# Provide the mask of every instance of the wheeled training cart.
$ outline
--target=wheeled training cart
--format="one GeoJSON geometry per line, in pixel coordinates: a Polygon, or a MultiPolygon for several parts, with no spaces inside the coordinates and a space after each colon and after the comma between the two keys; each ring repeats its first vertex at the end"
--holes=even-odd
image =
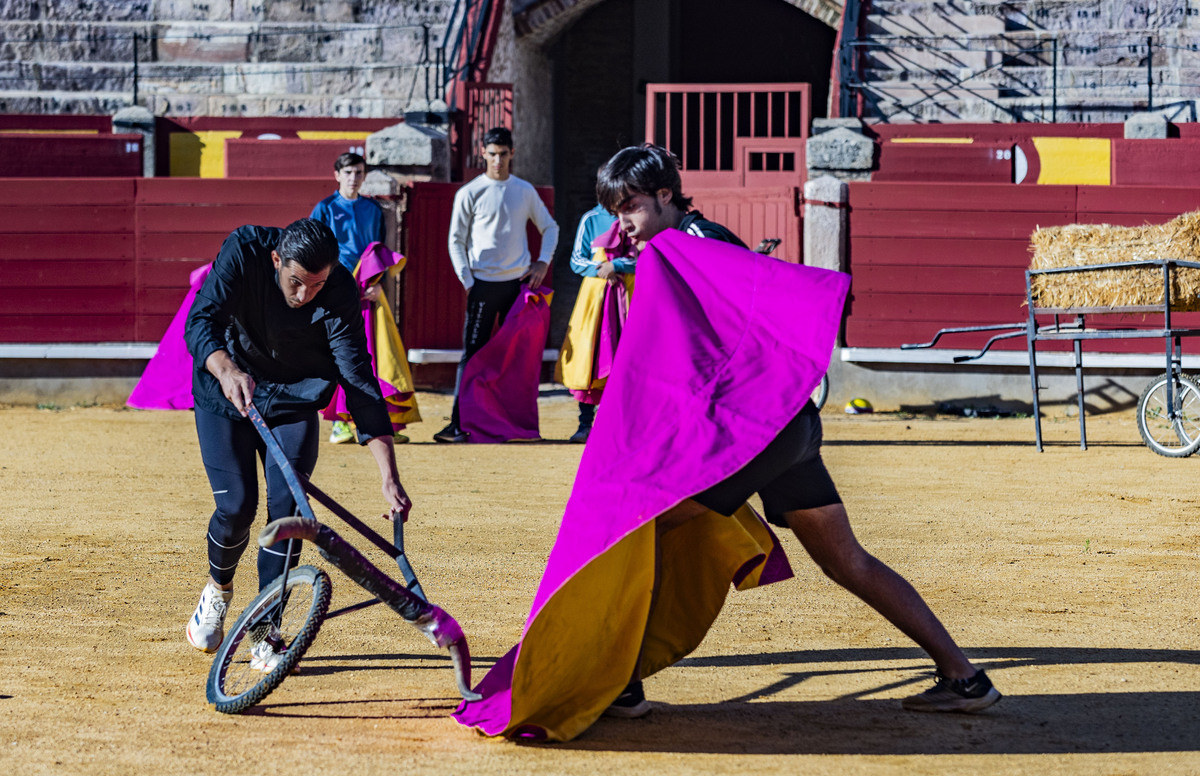
{"type": "Polygon", "coordinates": [[[902,349],[932,348],[943,336],[964,333],[995,332],[978,353],[971,356],[955,356],[954,361],[958,363],[979,359],[998,341],[1025,336],[1030,374],[1036,446],[1039,452],[1043,450],[1040,416],[1037,347],[1040,342],[1067,341],[1072,343],[1076,380],[1081,449],[1087,448],[1083,382],[1082,345],[1083,341],[1160,338],[1164,341],[1165,371],[1153,379],[1140,396],[1136,413],[1139,430],[1147,446],[1158,454],[1170,457],[1186,457],[1200,448],[1200,382],[1182,371],[1182,339],[1200,333],[1200,329],[1174,327],[1173,316],[1179,311],[1173,301],[1173,280],[1180,269],[1200,269],[1200,263],[1169,259],[1162,259],[1025,270],[1027,317],[1025,322],[972,327],[943,328],[927,343],[901,345],[902,349]],[[1162,303],[1151,305],[1073,307],[1042,307],[1035,304],[1034,279],[1059,275],[1156,268],[1161,272],[1163,287],[1162,303]],[[1096,325],[1096,318],[1103,322],[1104,316],[1139,315],[1155,317],[1144,326],[1096,325]],[[1047,318],[1053,319],[1051,323],[1038,323],[1047,318]]]}
{"type": "Polygon", "coordinates": [[[293,557],[293,543],[305,540],[315,544],[323,557],[374,596],[369,600],[328,613],[332,584],[325,571],[310,565],[287,569],[245,608],[217,650],[207,683],[207,698],[219,712],[238,713],[261,701],[292,672],[326,620],[382,602],[419,630],[437,647],[448,649],[460,695],[472,701],[481,697],[470,690],[470,656],[467,642],[457,622],[439,607],[429,604],[404,551],[403,521],[394,521],[394,542],[387,541],[310,482],[299,477],[261,415],[251,405],[249,417],[286,480],[301,514],[269,523],[257,540],[263,547],[287,541],[288,558],[293,557]],[[309,495],[397,562],[405,583],[401,584],[382,572],[330,528],[317,521],[308,500],[309,495]]]}

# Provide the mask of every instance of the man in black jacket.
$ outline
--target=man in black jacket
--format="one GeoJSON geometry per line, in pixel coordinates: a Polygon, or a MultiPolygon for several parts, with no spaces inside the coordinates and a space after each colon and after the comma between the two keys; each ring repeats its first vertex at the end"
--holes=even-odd
{"type": "MultiPolygon", "coordinates": [[[[392,425],[371,366],[356,284],[350,273],[338,264],[338,242],[327,226],[309,218],[282,228],[243,226],[228,236],[189,313],[185,338],[194,361],[193,384],[196,423],[202,457],[216,503],[207,534],[210,578],[186,630],[189,643],[201,651],[214,652],[223,640],[224,622],[238,562],[248,544],[258,502],[258,459],[263,459],[267,491],[268,522],[297,513],[297,506],[279,469],[265,452],[262,440],[246,416],[252,402],[279,441],[292,467],[308,477],[317,460],[319,436],[318,410],[328,404],[338,384],[344,388],[361,444],[366,445],[379,465],[389,518],[405,520],[412,505],[401,484],[394,457],[392,425]]],[[[261,548],[257,554],[260,590],[299,560],[273,548],[261,548]]],[[[264,654],[256,667],[269,671],[278,660],[264,654]]]]}

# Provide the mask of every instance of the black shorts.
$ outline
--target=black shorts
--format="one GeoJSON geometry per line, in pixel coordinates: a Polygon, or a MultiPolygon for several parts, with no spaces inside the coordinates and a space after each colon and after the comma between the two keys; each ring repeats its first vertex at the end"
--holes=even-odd
{"type": "Polygon", "coordinates": [[[732,476],[692,498],[704,506],[721,514],[731,515],[755,492],[761,496],[767,520],[774,525],[788,527],[782,517],[785,512],[819,507],[841,503],[841,499],[820,455],[822,428],[819,414],[809,401],[804,407],[763,451],[732,476]]]}

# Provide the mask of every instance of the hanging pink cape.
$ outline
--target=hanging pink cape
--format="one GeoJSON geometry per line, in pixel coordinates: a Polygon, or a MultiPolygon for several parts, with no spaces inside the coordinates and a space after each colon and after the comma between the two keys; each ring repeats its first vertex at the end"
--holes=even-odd
{"type": "Polygon", "coordinates": [[[845,274],[789,264],[725,243],[667,230],[654,238],[638,259],[638,303],[632,308],[589,442],[520,642],[489,671],[477,688],[484,699],[459,706],[455,719],[486,734],[567,741],[587,728],[622,691],[640,657],[643,677],[670,665],[698,646],[720,609],[731,583],[740,590],[790,577],[790,567],[771,529],[745,506],[732,518],[709,512],[656,539],[655,516],[732,475],[766,447],[800,409],[828,366],[850,280],[845,274]],[[660,590],[651,609],[657,541],[661,555],[660,590]]]}
{"type": "MultiPolygon", "coordinates": [[[[383,398],[387,406],[394,431],[399,432],[410,423],[421,422],[405,350],[391,312],[386,305],[376,305],[364,299],[360,303],[372,367],[383,398]]],[[[381,242],[371,242],[364,251],[354,272],[360,295],[382,275],[402,270],[407,260],[404,256],[391,250],[381,242]]],[[[352,417],[346,403],[345,391],[339,384],[329,405],[322,411],[322,417],[328,420],[351,421],[352,417]]]]}
{"type": "Polygon", "coordinates": [[[497,333],[469,359],[464,370],[458,398],[461,428],[469,433],[470,442],[499,442],[540,439],[537,400],[544,348],[549,329],[551,290],[545,286],[535,290],[524,287],[497,333]]]}
{"type": "Polygon", "coordinates": [[[186,322],[196,295],[212,267],[211,262],[194,270],[189,277],[190,288],[127,402],[129,406],[140,409],[171,410],[191,409],[193,405],[192,386],[193,359],[187,349],[184,337],[186,322]]]}

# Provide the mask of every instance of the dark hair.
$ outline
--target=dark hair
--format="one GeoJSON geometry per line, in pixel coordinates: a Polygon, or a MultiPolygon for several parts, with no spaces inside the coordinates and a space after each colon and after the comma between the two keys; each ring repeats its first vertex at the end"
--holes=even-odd
{"type": "Polygon", "coordinates": [[[336,264],[338,260],[339,248],[337,240],[330,228],[322,222],[309,218],[305,218],[293,222],[285,228],[276,249],[282,264],[295,263],[308,272],[315,273],[320,272],[336,264]]]}
{"type": "Polygon", "coordinates": [[[342,154],[335,160],[334,165],[335,173],[340,171],[346,167],[361,164],[365,169],[366,163],[364,157],[356,153],[348,152],[342,154]]]}
{"type": "Polygon", "coordinates": [[[508,128],[502,127],[495,127],[488,130],[484,135],[482,141],[483,147],[492,144],[509,147],[510,151],[514,146],[512,134],[508,128]]]}
{"type": "Polygon", "coordinates": [[[671,203],[680,210],[686,212],[691,206],[692,198],[683,196],[678,160],[670,151],[659,146],[647,143],[643,145],[624,148],[601,167],[597,175],[596,192],[598,202],[611,212],[616,212],[622,203],[637,193],[654,197],[660,189],[668,189],[671,193],[671,203]]]}

